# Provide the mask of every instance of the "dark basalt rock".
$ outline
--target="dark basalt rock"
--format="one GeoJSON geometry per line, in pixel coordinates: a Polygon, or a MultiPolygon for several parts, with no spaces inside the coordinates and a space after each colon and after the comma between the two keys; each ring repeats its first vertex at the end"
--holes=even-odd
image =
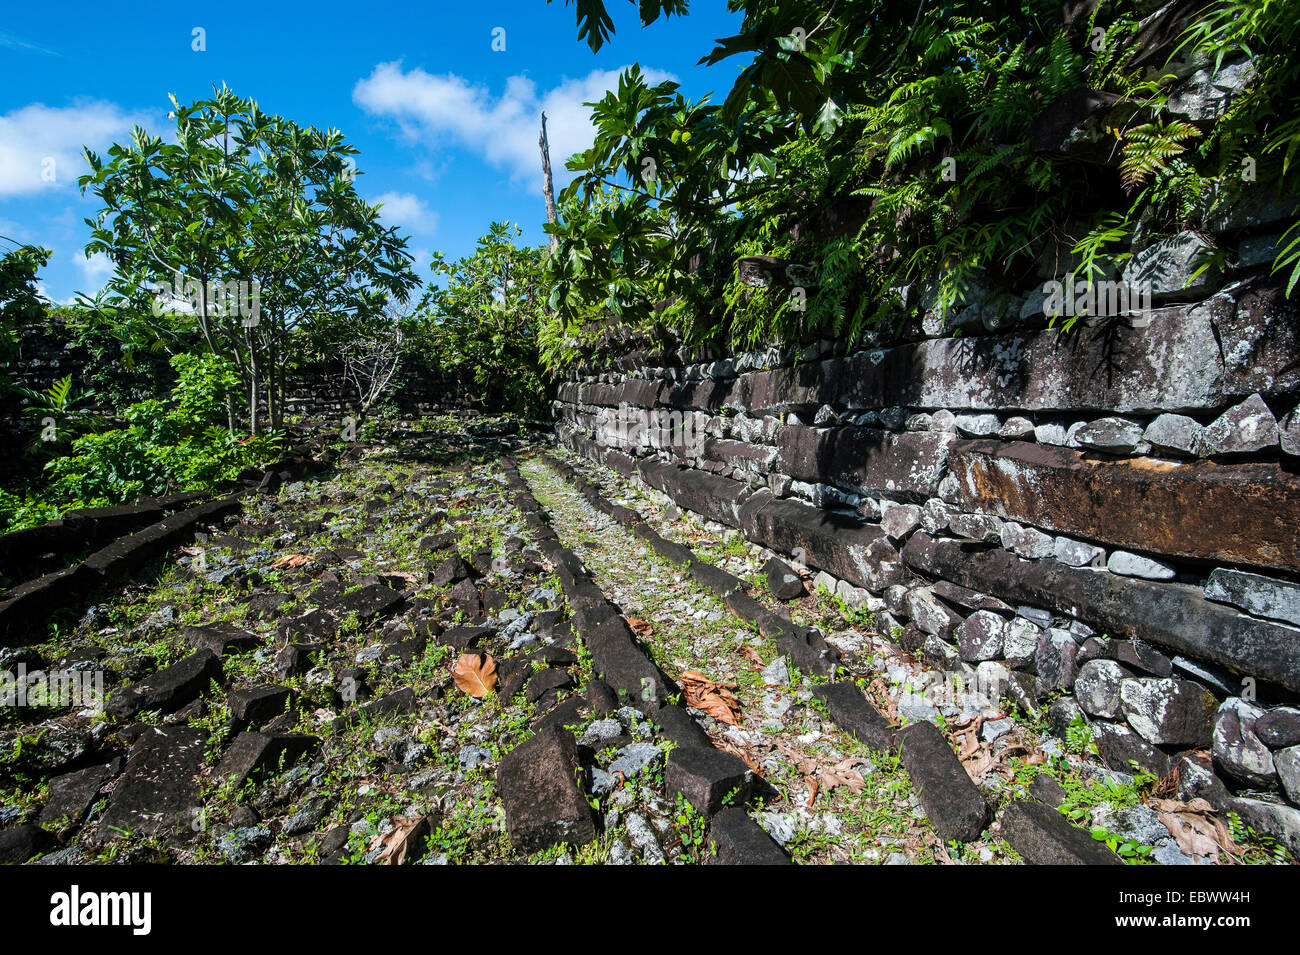
{"type": "Polygon", "coordinates": [[[1090,834],[1072,825],[1057,810],[1037,801],[1012,802],[1001,818],[1002,834],[1009,844],[1030,864],[1043,865],[1115,865],[1122,864],[1120,859],[1103,844],[1091,838],[1090,834]]]}
{"type": "Polygon", "coordinates": [[[590,807],[577,781],[578,764],[576,743],[571,733],[559,727],[545,726],[538,729],[533,736],[503,757],[495,775],[506,817],[507,830],[513,846],[525,852],[537,852],[559,844],[583,845],[595,838],[596,830],[590,807]]]}
{"type": "Polygon", "coordinates": [[[217,655],[208,649],[203,649],[158,672],[144,682],[120,691],[112,696],[105,707],[106,714],[120,720],[125,720],[145,710],[160,710],[169,713],[179,709],[205,692],[213,681],[220,683],[224,678],[223,668],[217,655]]]}

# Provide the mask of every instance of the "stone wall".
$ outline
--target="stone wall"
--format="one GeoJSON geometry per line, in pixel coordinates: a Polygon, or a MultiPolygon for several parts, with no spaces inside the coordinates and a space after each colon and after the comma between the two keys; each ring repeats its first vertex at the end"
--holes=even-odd
{"type": "Polygon", "coordinates": [[[871,609],[906,648],[967,679],[996,680],[1025,713],[1044,711],[1058,733],[1085,720],[1102,759],[1114,769],[1167,773],[1176,766],[1195,791],[1227,800],[1249,822],[1300,845],[1300,610],[1300,316],[1276,283],[1257,275],[1230,283],[1196,301],[1166,304],[1132,318],[1085,322],[1065,333],[1036,322],[942,334],[938,328],[891,346],[839,356],[829,341],[792,355],[776,349],[706,361],[677,352],[640,367],[581,371],[560,385],[554,406],[560,442],[668,494],[676,502],[820,572],[817,579],[851,604],[871,609]],[[1179,758],[1204,747],[1213,751],[1213,764],[1179,758]]]}
{"type": "MultiPolygon", "coordinates": [[[[74,343],[61,320],[56,317],[20,329],[20,346],[16,357],[2,367],[11,384],[42,392],[67,374],[72,376],[76,390],[85,390],[84,371],[90,359],[88,352],[74,343]]],[[[388,398],[401,415],[413,418],[448,410],[483,406],[481,392],[475,385],[446,375],[416,355],[405,359],[398,371],[388,398]]],[[[295,370],[285,390],[287,416],[336,420],[356,410],[356,393],[337,367],[319,363],[295,370]]],[[[22,420],[22,399],[12,392],[0,394],[0,437],[21,443],[31,438],[31,424],[22,420]]]]}

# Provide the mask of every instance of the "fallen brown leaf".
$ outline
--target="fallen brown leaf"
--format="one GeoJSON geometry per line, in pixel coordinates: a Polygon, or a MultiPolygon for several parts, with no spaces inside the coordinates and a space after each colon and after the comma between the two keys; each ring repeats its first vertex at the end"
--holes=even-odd
{"type": "Polygon", "coordinates": [[[494,690],[498,679],[496,662],[490,654],[465,653],[459,657],[451,673],[456,686],[472,697],[479,698],[485,697],[494,690]]]}
{"type": "Polygon", "coordinates": [[[312,562],[316,559],[309,555],[293,553],[284,555],[277,559],[272,566],[276,569],[295,569],[303,566],[308,563],[312,562]]]}
{"type": "Polygon", "coordinates": [[[405,861],[412,838],[420,827],[423,817],[418,816],[397,819],[393,828],[381,838],[382,852],[375,859],[376,864],[401,865],[405,861]]]}
{"type": "Polygon", "coordinates": [[[731,691],[735,684],[725,684],[717,682],[695,671],[684,671],[679,676],[678,681],[682,688],[687,704],[700,710],[729,725],[737,725],[740,708],[739,701],[731,691]]]}
{"type": "Polygon", "coordinates": [[[1233,855],[1240,854],[1243,848],[1234,841],[1226,824],[1216,816],[1213,807],[1204,799],[1199,797],[1187,802],[1171,799],[1152,799],[1150,804],[1184,853],[1189,855],[1206,857],[1217,864],[1221,851],[1233,855]]]}
{"type": "Polygon", "coordinates": [[[752,646],[744,645],[741,649],[741,654],[761,668],[765,666],[764,662],[761,656],[752,646]]]}
{"type": "Polygon", "coordinates": [[[623,615],[623,618],[635,635],[640,638],[648,636],[652,631],[652,624],[648,621],[635,617],[623,615]]]}

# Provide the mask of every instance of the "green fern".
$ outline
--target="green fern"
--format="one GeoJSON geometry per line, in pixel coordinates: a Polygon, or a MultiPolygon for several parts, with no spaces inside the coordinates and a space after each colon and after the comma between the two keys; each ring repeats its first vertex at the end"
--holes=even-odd
{"type": "Polygon", "coordinates": [[[1153,173],[1167,168],[1167,161],[1186,150],[1183,140],[1201,136],[1200,130],[1188,123],[1175,120],[1163,124],[1151,123],[1132,128],[1122,138],[1121,178],[1126,189],[1131,190],[1153,173]]]}

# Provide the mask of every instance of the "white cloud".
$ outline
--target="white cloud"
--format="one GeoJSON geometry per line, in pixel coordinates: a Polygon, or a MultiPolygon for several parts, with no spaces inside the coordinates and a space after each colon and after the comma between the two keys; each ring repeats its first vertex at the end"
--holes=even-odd
{"type": "Polygon", "coordinates": [[[0,197],[31,194],[54,188],[76,188],[76,178],[88,170],[80,152],[83,144],[101,152],[113,139],[124,137],[135,122],[144,125],[145,117],[125,111],[115,104],[106,102],[83,102],[67,107],[50,107],[40,103],[33,103],[0,116],[0,197]]]}
{"type": "Polygon", "coordinates": [[[74,262],[82,274],[82,278],[86,286],[82,291],[92,295],[100,290],[107,279],[113,275],[114,267],[111,261],[101,252],[97,252],[88,257],[79,252],[72,255],[74,262]]]}
{"type": "Polygon", "coordinates": [[[368,200],[370,203],[383,205],[379,213],[386,224],[402,226],[411,233],[425,235],[431,234],[437,229],[438,217],[436,212],[428,209],[424,202],[412,193],[389,191],[368,200]]]}
{"type": "MultiPolygon", "coordinates": [[[[595,133],[584,103],[600,99],[607,90],[616,88],[620,70],[597,70],[580,79],[565,79],[560,85],[541,94],[533,81],[522,75],[509,77],[500,96],[455,74],[436,76],[419,69],[404,71],[398,62],[379,64],[370,76],[359,81],[353,91],[354,102],[369,113],[395,120],[407,138],[437,148],[455,144],[470,149],[494,165],[508,169],[513,179],[542,181],[538,143],[541,111],[546,112],[553,173],[561,185],[572,177],[563,169],[566,158],[589,147],[595,133]]],[[[647,81],[652,84],[675,79],[672,75],[655,69],[642,69],[647,81]]]]}

